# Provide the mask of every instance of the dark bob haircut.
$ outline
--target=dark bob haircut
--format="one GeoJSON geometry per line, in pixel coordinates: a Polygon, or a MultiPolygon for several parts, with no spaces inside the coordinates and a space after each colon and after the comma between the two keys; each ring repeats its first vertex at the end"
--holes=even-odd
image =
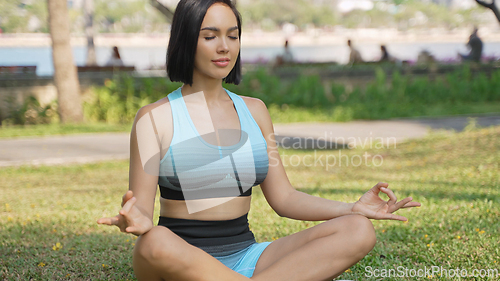
{"type": "MultiPolygon", "coordinates": [[[[171,27],[171,32],[167,52],[167,60],[166,65],[167,73],[171,81],[176,82],[181,82],[185,84],[192,85],[193,81],[193,73],[195,57],[200,29],[204,18],[208,9],[215,3],[221,3],[226,5],[231,8],[237,19],[239,38],[241,38],[241,17],[235,6],[232,4],[231,0],[181,0],[178,5],[175,11],[171,27]]],[[[239,53],[235,65],[227,77],[223,79],[226,83],[239,84],[241,80],[241,61],[239,53]]]]}

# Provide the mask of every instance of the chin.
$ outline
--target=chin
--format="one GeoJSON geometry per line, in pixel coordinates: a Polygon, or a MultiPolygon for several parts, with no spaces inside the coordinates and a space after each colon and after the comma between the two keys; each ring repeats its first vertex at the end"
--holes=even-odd
{"type": "MultiPolygon", "coordinates": [[[[199,72],[201,75],[205,77],[210,79],[214,79],[221,80],[227,77],[231,71],[230,71],[223,69],[216,69],[208,70],[199,72]]],[[[231,69],[232,71],[232,68],[231,69]]]]}
{"type": "Polygon", "coordinates": [[[211,76],[215,79],[219,79],[221,80],[225,78],[229,75],[230,72],[226,72],[222,73],[218,73],[214,75],[211,76]]]}

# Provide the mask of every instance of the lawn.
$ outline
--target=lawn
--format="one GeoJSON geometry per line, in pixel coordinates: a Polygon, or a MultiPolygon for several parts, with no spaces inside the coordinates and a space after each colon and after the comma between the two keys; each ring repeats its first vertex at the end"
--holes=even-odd
{"type": "Polygon", "coordinates": [[[88,133],[97,133],[120,132],[130,132],[132,125],[131,123],[121,124],[110,124],[102,122],[97,123],[71,124],[64,124],[56,123],[32,125],[9,125],[0,127],[0,139],[5,138],[28,137],[36,137],[58,135],[83,134],[88,133]]]}
{"type": "MultiPolygon", "coordinates": [[[[367,275],[377,268],[379,276],[385,269],[418,270],[440,265],[445,269],[464,269],[472,273],[473,269],[499,269],[500,257],[500,223],[498,219],[500,212],[500,126],[449,134],[433,134],[426,138],[387,147],[382,145],[339,151],[308,151],[280,150],[290,180],[294,187],[310,194],[341,201],[354,201],[378,181],[388,182],[399,198],[410,196],[422,203],[422,207],[398,212],[410,218],[408,222],[386,221],[373,221],[377,234],[377,243],[373,251],[357,264],[345,272],[338,279],[381,280],[367,275]],[[335,165],[326,166],[326,157],[337,160],[335,165]]],[[[135,240],[135,236],[120,233],[117,228],[97,225],[95,221],[100,217],[116,215],[121,198],[128,185],[128,163],[124,160],[85,165],[0,168],[0,280],[135,280],[131,266],[131,253],[135,240]]],[[[260,189],[255,188],[250,215],[250,223],[258,241],[269,241],[301,230],[319,223],[295,221],[277,216],[266,203],[260,189]]],[[[384,278],[384,280],[415,280],[414,278],[384,278]]],[[[468,277],[463,280],[483,280],[487,278],[468,277]]],[[[438,274],[424,277],[438,280],[438,274]]],[[[497,280],[499,272],[489,280],[497,280]]]]}

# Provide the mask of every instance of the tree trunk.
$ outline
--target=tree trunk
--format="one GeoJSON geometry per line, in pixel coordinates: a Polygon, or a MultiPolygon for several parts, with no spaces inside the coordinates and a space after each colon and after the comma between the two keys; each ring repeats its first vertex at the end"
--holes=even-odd
{"type": "Polygon", "coordinates": [[[94,0],[85,0],[84,5],[85,30],[86,35],[87,39],[87,53],[86,66],[93,66],[97,65],[96,60],[95,48],[94,41],[94,30],[93,26],[94,8],[94,0]]]}
{"type": "Polygon", "coordinates": [[[488,3],[482,0],[475,0],[478,4],[491,10],[494,14],[499,22],[500,24],[500,12],[497,7],[495,3],[495,0],[491,0],[491,3],[488,3]]]}
{"type": "Polygon", "coordinates": [[[82,107],[81,103],[80,88],[76,67],[73,60],[72,50],[70,44],[70,25],[66,0],[48,0],[49,22],[50,31],[52,42],[52,52],[54,68],[54,79],[58,94],[58,111],[62,123],[79,123],[83,121],[82,107]]]}
{"type": "Polygon", "coordinates": [[[165,6],[157,0],[150,0],[150,4],[164,15],[167,19],[167,21],[171,23],[173,18],[174,12],[165,6]]]}

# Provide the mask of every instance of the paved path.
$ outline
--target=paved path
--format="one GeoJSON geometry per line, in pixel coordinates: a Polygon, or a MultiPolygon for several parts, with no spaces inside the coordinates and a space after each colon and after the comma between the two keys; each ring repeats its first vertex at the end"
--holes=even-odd
{"type": "MultiPolygon", "coordinates": [[[[282,147],[304,149],[331,149],[364,145],[369,144],[369,141],[381,141],[385,143],[400,142],[407,139],[423,137],[433,130],[449,130],[462,131],[469,122],[468,117],[451,117],[449,118],[405,119],[398,119],[379,121],[356,121],[344,123],[309,123],[275,124],[276,140],[282,147]]],[[[39,165],[50,165],[72,163],[83,163],[114,159],[129,159],[129,133],[106,133],[104,134],[90,134],[32,138],[0,139],[0,166],[14,166],[26,164],[39,165]]],[[[478,126],[484,127],[500,125],[500,116],[477,116],[476,120],[478,126]]]]}
{"type": "Polygon", "coordinates": [[[285,147],[296,148],[342,148],[348,146],[353,147],[367,144],[370,141],[379,141],[385,143],[401,142],[407,139],[423,137],[432,131],[447,130],[462,131],[470,122],[469,118],[475,118],[478,127],[486,127],[500,125],[500,115],[483,116],[466,116],[439,118],[409,119],[396,119],[377,121],[354,121],[342,123],[304,123],[284,124],[276,125],[275,128],[277,141],[280,141],[285,147]]]}
{"type": "Polygon", "coordinates": [[[27,164],[39,165],[40,164],[50,165],[70,163],[81,163],[94,162],[102,160],[117,159],[127,159],[129,156],[129,133],[106,133],[104,134],[86,134],[63,136],[44,137],[32,138],[20,138],[0,140],[0,166],[13,166],[27,164]]]}

